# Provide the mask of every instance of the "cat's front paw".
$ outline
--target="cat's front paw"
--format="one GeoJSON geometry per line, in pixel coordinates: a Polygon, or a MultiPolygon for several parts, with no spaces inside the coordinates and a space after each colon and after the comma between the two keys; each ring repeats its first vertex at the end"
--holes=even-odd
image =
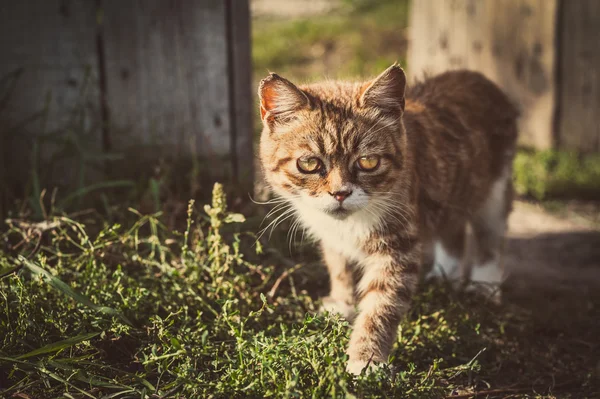
{"type": "Polygon", "coordinates": [[[366,374],[371,373],[381,368],[383,364],[379,363],[374,363],[373,361],[353,360],[349,360],[346,366],[346,369],[348,373],[359,376],[364,369],[366,374]]]}
{"type": "Polygon", "coordinates": [[[336,299],[329,296],[321,298],[322,305],[319,310],[320,313],[328,312],[334,314],[339,314],[348,321],[352,321],[356,315],[356,311],[354,305],[350,304],[345,301],[336,299]]]}

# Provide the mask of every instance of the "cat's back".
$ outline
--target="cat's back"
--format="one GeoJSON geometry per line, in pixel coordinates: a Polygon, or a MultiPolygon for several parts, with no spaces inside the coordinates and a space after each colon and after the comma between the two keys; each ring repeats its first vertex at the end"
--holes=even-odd
{"type": "Polygon", "coordinates": [[[460,70],[444,73],[427,79],[411,86],[406,97],[406,111],[403,119],[412,150],[416,155],[416,168],[421,188],[421,196],[437,206],[424,207],[432,226],[456,216],[458,210],[466,214],[470,210],[480,208],[490,195],[495,182],[504,181],[509,174],[517,138],[517,120],[519,112],[502,90],[480,73],[460,70]]]}
{"type": "MultiPolygon", "coordinates": [[[[516,139],[516,132],[504,129],[504,125],[513,123],[519,117],[519,111],[503,91],[494,83],[479,72],[464,70],[458,70],[447,72],[428,78],[409,86],[407,93],[407,113],[418,113],[424,111],[430,117],[436,117],[436,114],[448,114],[449,118],[456,118],[473,128],[503,135],[516,139]]],[[[447,115],[441,115],[442,119],[447,115]]]]}
{"type": "Polygon", "coordinates": [[[517,138],[517,126],[518,110],[503,91],[495,84],[480,73],[466,70],[459,70],[446,72],[424,80],[411,86],[407,92],[404,121],[407,132],[412,139],[415,151],[421,159],[421,174],[431,175],[431,169],[439,169],[439,173],[447,173],[448,180],[453,180],[460,175],[473,178],[479,177],[485,180],[493,180],[501,174],[504,167],[512,158],[517,138]],[[472,170],[472,175],[464,175],[466,170],[472,170]]]}

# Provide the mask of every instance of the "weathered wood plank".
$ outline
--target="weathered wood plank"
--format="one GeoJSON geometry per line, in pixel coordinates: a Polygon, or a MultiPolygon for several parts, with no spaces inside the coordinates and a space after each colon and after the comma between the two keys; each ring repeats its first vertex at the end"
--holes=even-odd
{"type": "Polygon", "coordinates": [[[253,144],[253,119],[252,88],[251,35],[250,25],[251,21],[249,1],[227,0],[227,22],[229,50],[229,69],[232,140],[232,152],[234,156],[234,169],[237,180],[241,183],[248,185],[252,183],[254,177],[253,172],[254,157],[253,144]]]}
{"type": "Polygon", "coordinates": [[[111,146],[119,150],[135,147],[157,146],[163,155],[171,154],[173,158],[184,156],[206,156],[229,155],[231,151],[227,47],[227,38],[225,20],[225,3],[221,0],[204,0],[200,2],[189,0],[174,1],[152,0],[119,1],[108,0],[103,3],[104,19],[103,23],[107,89],[106,93],[109,110],[111,146]]]}
{"type": "Polygon", "coordinates": [[[408,66],[413,77],[420,77],[423,72],[433,74],[452,69],[466,68],[480,71],[498,84],[520,105],[523,113],[520,123],[520,137],[522,143],[540,148],[549,148],[553,146],[553,121],[555,102],[555,49],[555,17],[558,0],[507,0],[490,2],[485,0],[421,0],[412,2],[408,66]]]}
{"type": "MultiPolygon", "coordinates": [[[[0,2],[0,50],[3,56],[0,62],[0,183],[3,195],[22,187],[31,174],[28,168],[38,157],[44,164],[38,171],[59,176],[61,181],[43,181],[46,176],[39,176],[43,185],[66,185],[83,176],[87,163],[81,159],[96,158],[104,150],[127,153],[133,166],[146,156],[173,159],[203,159],[199,173],[205,178],[237,177],[239,181],[250,181],[252,174],[252,128],[251,117],[249,4],[247,0],[162,1],[158,0],[116,1],[26,0],[18,2],[0,2]],[[45,139],[40,156],[32,156],[34,140],[45,139]],[[106,120],[111,125],[104,129],[106,120]]],[[[120,169],[112,176],[121,178],[124,171],[120,169]]]]}
{"type": "Polygon", "coordinates": [[[560,95],[558,113],[558,142],[561,148],[575,150],[583,152],[600,152],[600,117],[597,113],[600,109],[600,52],[598,51],[600,42],[600,27],[597,22],[600,15],[600,1],[594,0],[572,0],[562,2],[559,25],[561,29],[560,36],[559,91],[560,95]]]}
{"type": "Polygon", "coordinates": [[[95,39],[96,29],[95,3],[90,1],[60,0],[25,0],[0,2],[0,131],[0,146],[3,156],[4,179],[0,184],[5,195],[10,190],[12,198],[21,196],[24,185],[30,180],[34,158],[41,160],[46,165],[37,168],[36,174],[48,185],[72,186],[73,180],[82,178],[85,173],[82,159],[94,151],[101,151],[101,143],[97,117],[98,93],[96,89],[97,67],[95,39]],[[34,141],[39,151],[38,156],[33,155],[34,141]],[[68,145],[71,152],[67,155],[61,153],[68,145]],[[87,154],[78,153],[75,149],[84,150],[87,154]]]}

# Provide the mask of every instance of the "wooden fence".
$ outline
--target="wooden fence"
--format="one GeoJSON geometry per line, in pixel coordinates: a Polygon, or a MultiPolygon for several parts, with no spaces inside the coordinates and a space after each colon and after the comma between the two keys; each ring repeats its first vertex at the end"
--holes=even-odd
{"type": "Polygon", "coordinates": [[[408,64],[410,71],[417,76],[423,71],[435,73],[450,69],[467,68],[481,71],[505,89],[520,105],[523,112],[521,123],[521,139],[523,144],[539,148],[555,148],[582,152],[600,152],[600,118],[595,114],[600,107],[600,53],[597,48],[600,41],[600,26],[597,22],[600,11],[600,0],[414,0],[412,4],[410,23],[410,46],[408,64]]]}
{"type": "Polygon", "coordinates": [[[252,115],[249,0],[21,0],[0,2],[0,184],[2,193],[17,189],[23,181],[31,181],[32,172],[45,173],[52,169],[52,183],[63,184],[69,179],[82,178],[82,169],[86,169],[85,178],[104,179],[106,160],[120,155],[135,160],[163,155],[173,159],[190,157],[209,161],[203,173],[215,178],[226,177],[249,185],[252,179],[252,115]],[[77,162],[69,160],[76,153],[77,162]]]}

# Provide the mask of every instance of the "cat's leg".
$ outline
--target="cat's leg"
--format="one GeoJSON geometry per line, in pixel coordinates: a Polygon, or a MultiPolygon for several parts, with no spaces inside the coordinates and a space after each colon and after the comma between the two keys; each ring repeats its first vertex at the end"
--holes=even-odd
{"type": "Polygon", "coordinates": [[[460,284],[464,279],[465,255],[466,225],[463,223],[451,229],[447,229],[439,234],[435,239],[434,244],[434,260],[432,270],[428,273],[427,278],[442,278],[446,279],[456,286],[460,284]]]}
{"type": "Polygon", "coordinates": [[[471,222],[475,244],[475,260],[470,277],[472,283],[469,287],[491,294],[495,300],[500,300],[500,285],[507,277],[503,268],[502,261],[508,217],[512,209],[513,191],[511,178],[510,167],[507,167],[502,175],[493,185],[488,198],[482,207],[475,214],[471,222]]]}
{"type": "Polygon", "coordinates": [[[321,311],[327,311],[331,313],[338,313],[351,322],[355,315],[354,287],[353,280],[353,275],[351,266],[343,256],[334,250],[333,250],[322,245],[323,258],[328,270],[330,278],[330,294],[322,299],[321,311]]]}
{"type": "Polygon", "coordinates": [[[390,251],[386,241],[380,246],[381,250],[377,253],[371,254],[361,265],[364,269],[364,273],[358,286],[359,304],[359,312],[356,318],[347,351],[349,358],[347,369],[350,373],[359,374],[366,366],[374,366],[373,362],[386,362],[396,339],[398,327],[401,319],[409,308],[412,295],[415,291],[418,279],[421,256],[421,249],[417,239],[411,239],[403,238],[399,245],[406,250],[401,253],[394,251],[390,251]]]}

